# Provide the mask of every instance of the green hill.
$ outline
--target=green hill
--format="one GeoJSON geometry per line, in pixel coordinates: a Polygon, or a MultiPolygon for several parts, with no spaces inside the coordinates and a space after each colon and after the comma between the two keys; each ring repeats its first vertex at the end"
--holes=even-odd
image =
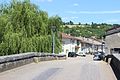
{"type": "Polygon", "coordinates": [[[100,24],[93,23],[91,24],[84,24],[76,25],[78,24],[74,25],[67,25],[69,24],[65,25],[67,24],[63,25],[64,31],[64,33],[71,34],[72,36],[76,36],[76,37],[80,36],[85,37],[92,37],[93,36],[99,39],[101,39],[103,35],[105,35],[106,30],[112,27],[112,26],[113,25],[104,23],[100,24]]]}

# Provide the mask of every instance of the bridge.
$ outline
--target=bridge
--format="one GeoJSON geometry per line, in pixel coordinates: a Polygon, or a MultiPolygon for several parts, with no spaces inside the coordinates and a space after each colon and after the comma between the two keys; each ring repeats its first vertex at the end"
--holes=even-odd
{"type": "Polygon", "coordinates": [[[0,73],[0,80],[117,80],[112,69],[109,64],[103,61],[93,61],[93,57],[92,55],[88,55],[85,57],[81,57],[69,58],[65,60],[56,60],[41,62],[37,63],[33,63],[25,65],[20,67],[5,71],[0,73]]]}

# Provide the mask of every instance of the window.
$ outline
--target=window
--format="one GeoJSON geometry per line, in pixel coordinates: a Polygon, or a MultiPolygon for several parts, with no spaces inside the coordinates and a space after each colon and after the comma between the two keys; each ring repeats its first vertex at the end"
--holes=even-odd
{"type": "Polygon", "coordinates": [[[114,48],[110,50],[112,54],[117,53],[119,53],[120,55],[120,48],[114,48]]]}
{"type": "Polygon", "coordinates": [[[73,39],[71,39],[72,44],[76,43],[75,42],[75,40],[73,39]]]}
{"type": "Polygon", "coordinates": [[[65,42],[66,41],[62,41],[62,45],[64,46],[65,42]]]}

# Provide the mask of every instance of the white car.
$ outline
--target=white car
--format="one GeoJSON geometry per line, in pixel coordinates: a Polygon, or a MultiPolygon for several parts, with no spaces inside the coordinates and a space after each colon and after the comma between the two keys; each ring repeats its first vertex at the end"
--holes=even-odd
{"type": "Polygon", "coordinates": [[[86,54],[84,52],[80,52],[79,51],[78,56],[81,56],[86,57],[86,54]]]}

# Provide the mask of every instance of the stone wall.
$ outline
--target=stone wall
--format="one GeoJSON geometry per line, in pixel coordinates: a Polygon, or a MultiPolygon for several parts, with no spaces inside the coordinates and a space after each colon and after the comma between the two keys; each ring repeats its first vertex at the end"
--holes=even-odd
{"type": "Polygon", "coordinates": [[[0,59],[0,72],[1,72],[11,69],[24,65],[34,62],[37,62],[35,63],[42,61],[57,60],[59,60],[66,59],[66,55],[53,54],[43,53],[32,52],[28,53],[24,53],[12,55],[6,56],[1,56],[0,59]]]}
{"type": "Polygon", "coordinates": [[[120,48],[120,42],[119,44],[120,40],[120,32],[118,33],[117,33],[109,35],[106,36],[105,41],[106,51],[104,51],[108,54],[111,54],[110,49],[119,48],[120,48]]]}

